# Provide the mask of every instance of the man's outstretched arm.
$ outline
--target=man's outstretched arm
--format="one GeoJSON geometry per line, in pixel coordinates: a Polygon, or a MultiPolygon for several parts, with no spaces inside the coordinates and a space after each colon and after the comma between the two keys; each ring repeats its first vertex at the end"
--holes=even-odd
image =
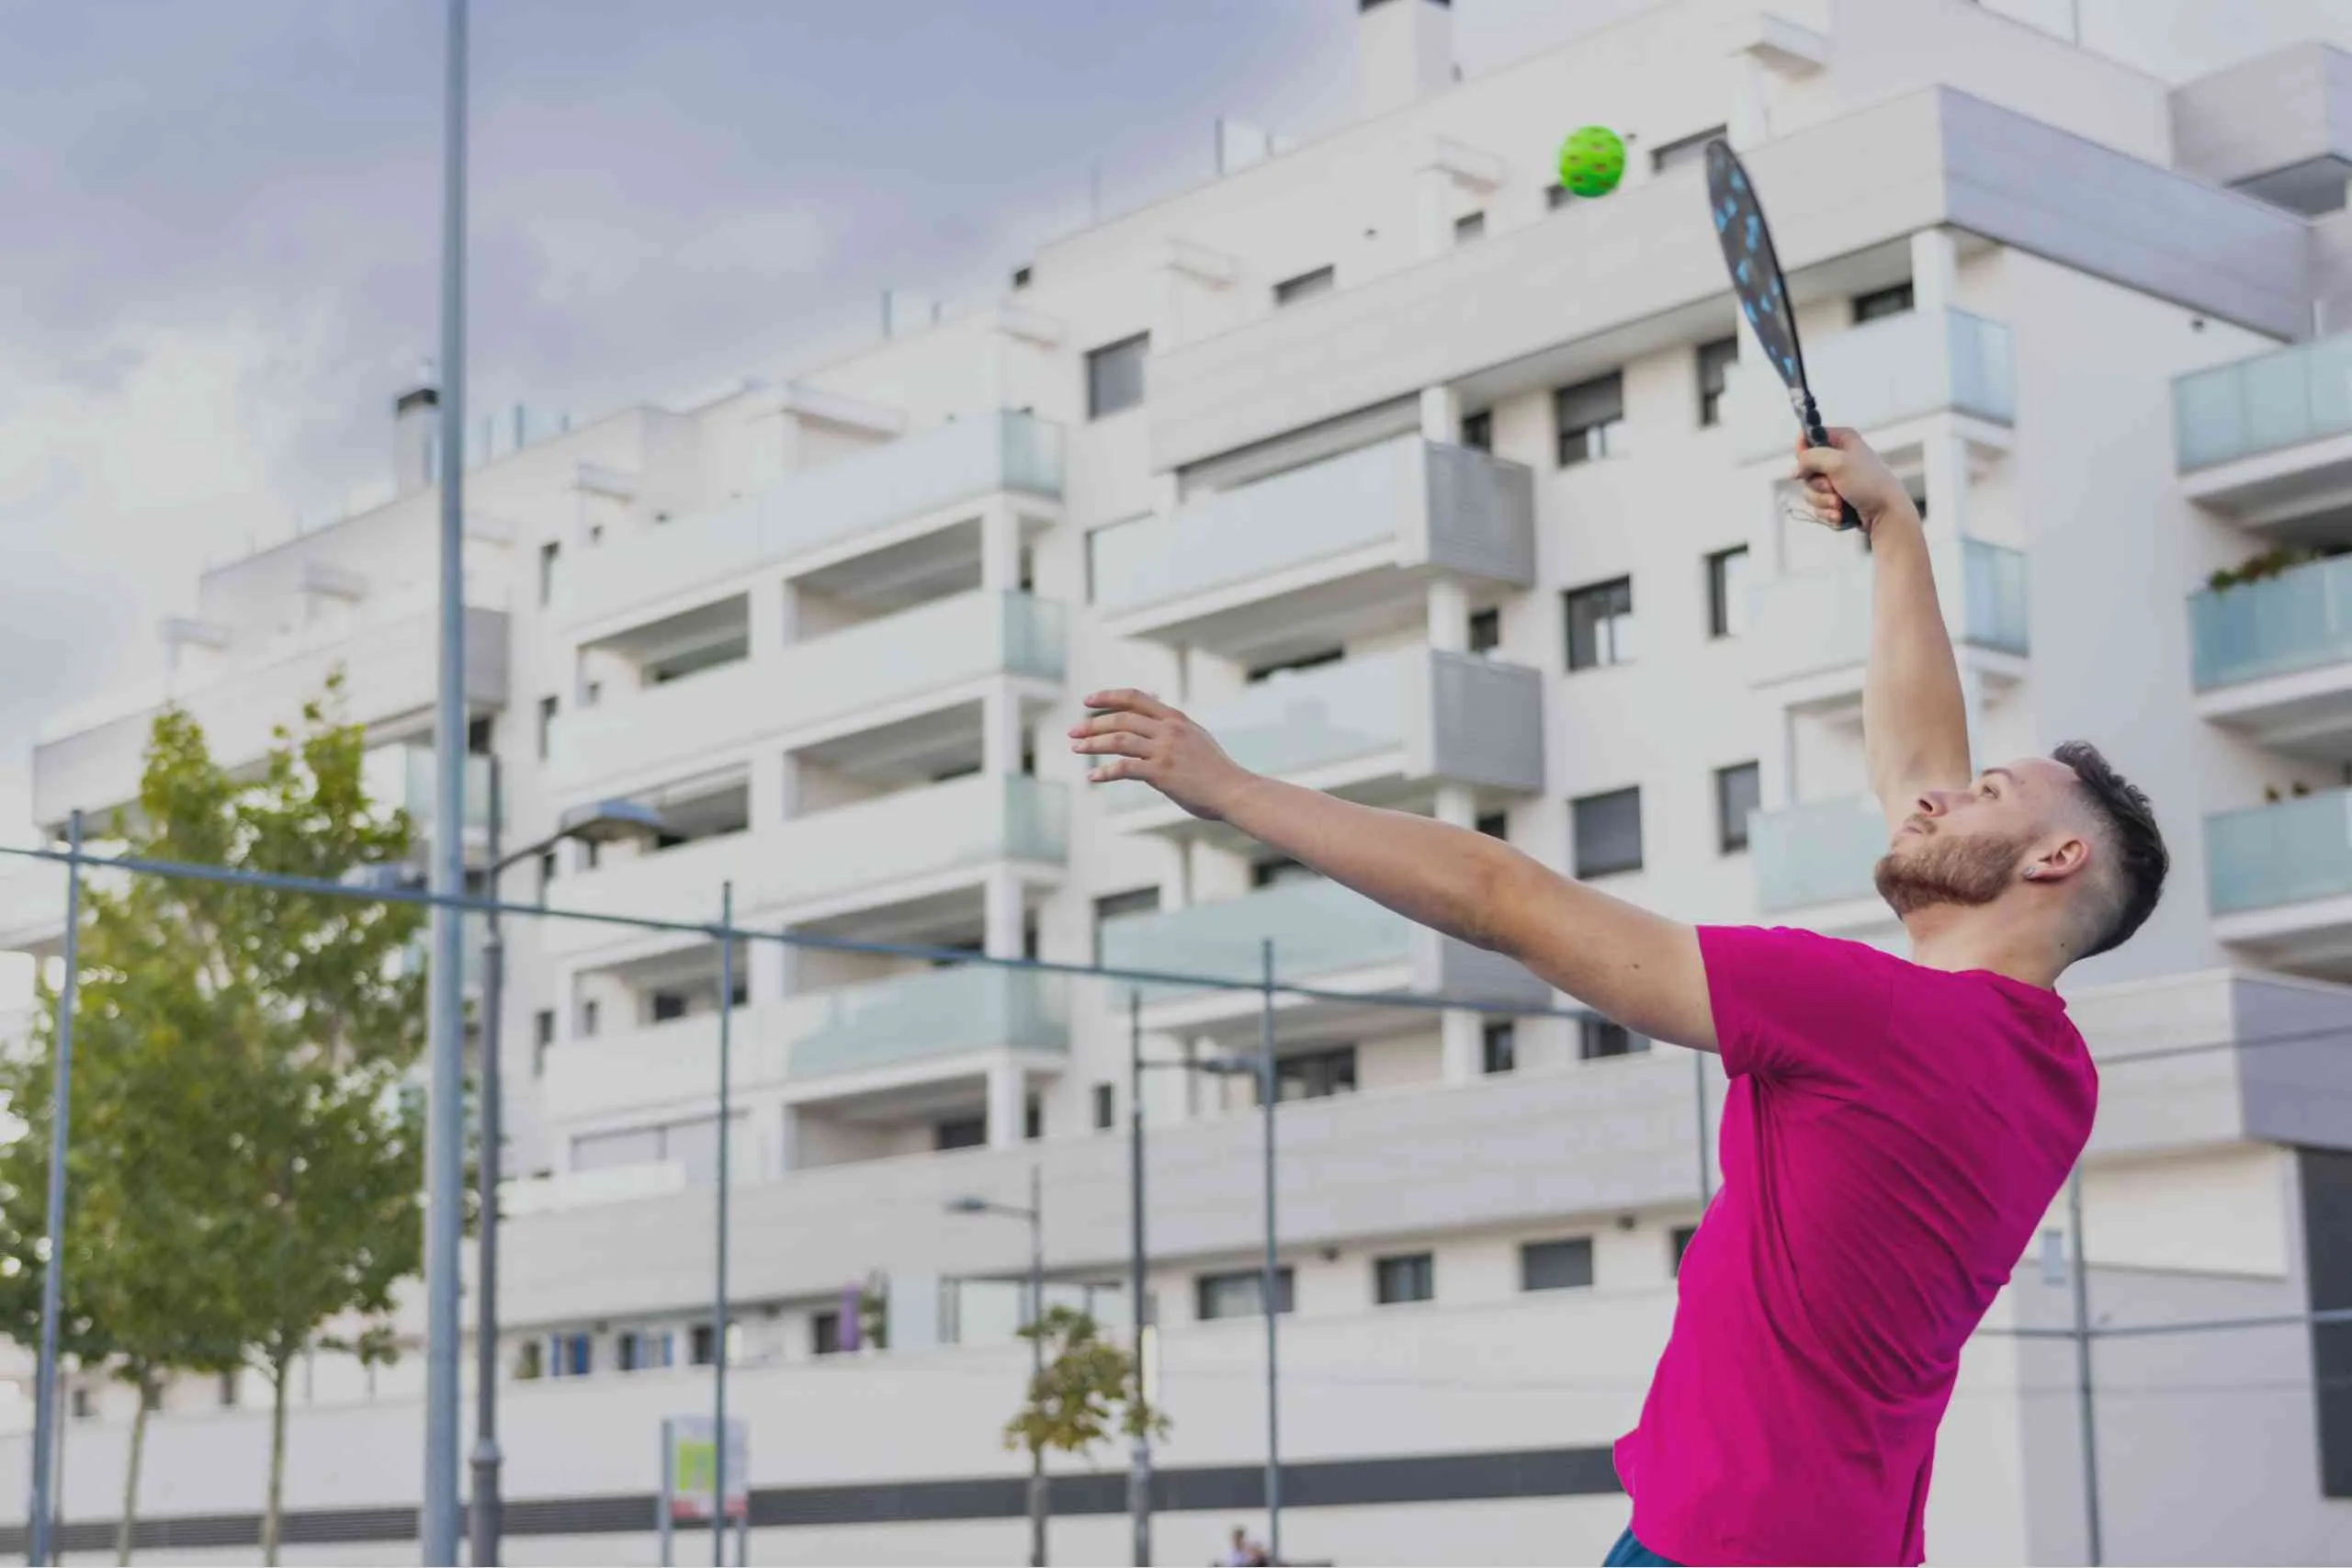
{"type": "Polygon", "coordinates": [[[1576,883],[1487,835],[1407,813],[1371,807],[1255,774],[1232,762],[1210,737],[1181,713],[1139,692],[1121,690],[1089,695],[1091,716],[1069,731],[1073,750],[1094,759],[1090,780],[1144,780],[1196,816],[1221,820],[1419,924],[1510,956],[1557,988],[1644,1035],[1700,1049],[1717,1049],[1703,963],[1694,930],[1576,883]]]}
{"type": "Polygon", "coordinates": [[[1962,686],[1946,625],[1940,610],[1920,517],[1904,488],[1857,434],[1837,428],[1829,448],[1799,448],[1799,467],[1807,479],[1807,502],[1821,521],[1835,525],[1839,495],[1853,504],[1870,533],[1872,562],[1872,624],[1864,683],[1863,721],[1867,764],[1872,786],[1892,829],[1912,814],[1917,797],[1927,788],[1964,788],[1973,775],[1962,686]]]}

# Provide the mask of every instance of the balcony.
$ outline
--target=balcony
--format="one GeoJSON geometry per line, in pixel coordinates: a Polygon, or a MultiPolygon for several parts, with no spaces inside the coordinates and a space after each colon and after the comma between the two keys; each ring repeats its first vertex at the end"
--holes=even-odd
{"type": "MultiPolygon", "coordinates": [[[[1421,927],[1337,884],[1318,878],[1272,886],[1237,898],[1112,919],[1102,923],[1102,966],[1256,982],[1261,976],[1261,943],[1272,941],[1276,981],[1336,991],[1438,996],[1534,1009],[1551,1006],[1552,989],[1516,964],[1421,927]]],[[[1255,1029],[1261,1000],[1256,993],[1172,985],[1144,987],[1146,1027],[1243,1033],[1255,1029]]],[[[1297,998],[1277,998],[1277,1007],[1295,1023],[1356,1019],[1391,1030],[1413,1020],[1416,1014],[1317,1000],[1302,1009],[1297,998]]]]}
{"type": "MultiPolygon", "coordinates": [[[[1407,781],[1435,779],[1508,793],[1532,793],[1544,788],[1543,686],[1538,671],[1473,656],[1419,648],[1381,653],[1271,677],[1228,701],[1203,705],[1194,716],[1235,760],[1252,771],[1383,804],[1396,804],[1407,781]]],[[[1125,783],[1103,787],[1114,821],[1125,829],[1159,829],[1194,821],[1146,784],[1125,783]]]]}
{"type": "MultiPolygon", "coordinates": [[[[418,838],[430,839],[436,812],[438,778],[433,750],[429,746],[402,745],[386,749],[384,762],[378,764],[371,754],[369,763],[386,770],[379,782],[370,781],[370,795],[380,802],[398,803],[407,813],[418,838]]],[[[469,836],[483,833],[488,828],[491,758],[471,753],[466,758],[462,819],[469,836]]]]}
{"type": "MultiPolygon", "coordinates": [[[[1949,412],[1978,423],[1981,434],[2015,424],[2015,397],[2008,326],[1957,310],[1908,311],[1805,343],[1807,377],[1822,410],[1833,420],[1882,442],[1887,431],[1920,418],[1949,412]]],[[[1796,434],[1784,387],[1766,366],[1747,364],[1735,371],[1725,400],[1725,421],[1744,458],[1784,457],[1796,434]]]]}
{"type": "Polygon", "coordinates": [[[1767,915],[1802,917],[1802,922],[1821,931],[1849,931],[1888,923],[1894,918],[1876,892],[1872,872],[1891,841],[1884,817],[1874,799],[1858,795],[1755,814],[1749,820],[1749,854],[1755,874],[1758,910],[1767,915]]]}
{"type": "Polygon", "coordinates": [[[2352,959],[2352,791],[2333,790],[2268,805],[2210,815],[2204,822],[2209,907],[2215,919],[2215,933],[2222,941],[2246,944],[2272,959],[2307,963],[2352,959]]]}
{"type": "Polygon", "coordinates": [[[642,688],[562,720],[551,750],[550,778],[560,791],[589,791],[639,774],[654,780],[684,768],[707,766],[714,754],[763,737],[792,735],[806,739],[854,728],[877,728],[941,705],[978,696],[977,684],[996,676],[1059,683],[1066,663],[1063,606],[1018,592],[975,592],[939,600],[786,647],[769,658],[741,660],[659,686],[642,688]]]}
{"type": "Polygon", "coordinates": [[[1403,436],[1196,500],[1173,513],[1099,529],[1091,537],[1095,603],[1113,637],[1148,637],[1238,653],[1320,622],[1334,626],[1417,600],[1429,575],[1436,570],[1523,588],[1534,580],[1532,481],[1528,469],[1464,448],[1403,436]]]}
{"type": "MultiPolygon", "coordinates": [[[[1053,869],[1067,860],[1067,794],[1063,787],[1020,775],[976,775],[879,797],[622,861],[556,884],[558,909],[582,913],[699,922],[717,920],[722,884],[733,881],[739,918],[809,919],[922,897],[967,884],[988,865],[1010,862],[1053,869]]],[[[545,923],[544,951],[565,955],[628,940],[625,928],[593,921],[551,919],[545,923]]]]}
{"type": "Polygon", "coordinates": [[[2352,760],[2352,556],[2310,563],[2268,580],[2198,592],[2189,598],[2193,680],[2199,716],[2245,732],[2267,747],[2335,760],[2352,760]]]}
{"type": "MultiPolygon", "coordinates": [[[[1840,708],[1859,704],[1870,638],[1872,573],[1867,561],[1838,572],[1785,577],[1756,585],[1747,660],[1752,685],[1774,692],[1788,706],[1840,708]]],[[[1996,693],[2022,680],[2029,648],[2026,558],[2018,551],[1963,537],[1960,545],[1960,581],[1946,588],[1945,611],[1962,667],[1978,671],[1996,693]]]]}
{"type": "Polygon", "coordinates": [[[955,421],[790,476],[752,497],[666,524],[650,525],[584,553],[568,566],[560,606],[566,622],[581,626],[733,579],[766,563],[808,559],[889,543],[941,522],[942,513],[989,495],[1006,493],[1058,500],[1063,483],[1062,439],[1059,426],[1010,411],[955,421]]]}
{"type": "MultiPolygon", "coordinates": [[[[997,1050],[1066,1053],[1069,1040],[1066,977],[976,964],[933,970],[867,984],[815,992],[734,1012],[729,1054],[737,1092],[794,1084],[789,1100],[820,1098],[853,1080],[861,1087],[971,1070],[970,1056],[997,1050]]],[[[549,1054],[541,1093],[546,1117],[555,1126],[673,1108],[707,1108],[716,1098],[718,1017],[707,1012],[616,1035],[573,1043],[549,1054]]]]}
{"type": "MultiPolygon", "coordinates": [[[[166,700],[176,700],[203,728],[214,759],[232,767],[256,761],[269,749],[275,727],[298,724],[304,705],[322,696],[331,673],[344,674],[340,716],[372,728],[427,722],[435,700],[439,647],[437,609],[428,596],[405,595],[358,614],[350,623],[323,626],[289,636],[255,662],[230,668],[201,688],[175,694],[149,693],[135,709],[40,745],[33,755],[34,815],[40,824],[62,823],[73,807],[99,813],[135,799],[153,723],[166,700]]],[[[502,708],[507,698],[506,617],[503,610],[469,606],[464,618],[468,706],[476,711],[502,708]]]]}
{"type": "Polygon", "coordinates": [[[2352,515],[2352,333],[2331,337],[2182,376],[2173,385],[2177,461],[2185,491],[2191,498],[2249,525],[2313,521],[2352,515]]]}

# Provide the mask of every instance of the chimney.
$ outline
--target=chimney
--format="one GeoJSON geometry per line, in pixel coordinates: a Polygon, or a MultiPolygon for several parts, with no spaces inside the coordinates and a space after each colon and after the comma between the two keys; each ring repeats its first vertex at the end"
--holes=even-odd
{"type": "Polygon", "coordinates": [[[433,485],[436,479],[435,455],[438,426],[438,398],[436,389],[428,385],[413,389],[396,399],[394,413],[394,483],[397,495],[407,495],[433,485]]]}
{"type": "Polygon", "coordinates": [[[1422,96],[1451,85],[1455,79],[1451,0],[1358,0],[1358,107],[1360,117],[1368,118],[1405,106],[1422,96]]]}

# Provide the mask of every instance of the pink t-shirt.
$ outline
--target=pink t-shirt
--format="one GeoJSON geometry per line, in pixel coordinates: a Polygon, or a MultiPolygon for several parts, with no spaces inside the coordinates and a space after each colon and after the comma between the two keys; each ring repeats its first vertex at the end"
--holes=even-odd
{"type": "Polygon", "coordinates": [[[1719,1143],[1724,1180],[1681,1263],[1678,1312],[1636,1428],[1615,1446],[1616,1470],[1634,1500],[1632,1530],[1651,1551],[1684,1563],[1920,1564],[1935,1434],[1953,1388],[1962,1347],[2010,1276],[2090,1134],[2098,1081],[2087,1050],[2055,993],[1987,973],[1934,971],[1857,943],[1789,929],[1702,928],[1699,933],[1727,1089],[1719,1143]]]}

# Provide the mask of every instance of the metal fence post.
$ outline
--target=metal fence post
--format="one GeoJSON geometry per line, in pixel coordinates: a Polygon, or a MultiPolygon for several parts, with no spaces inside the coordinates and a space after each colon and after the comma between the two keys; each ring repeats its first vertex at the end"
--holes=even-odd
{"type": "Polygon", "coordinates": [[[1272,1561],[1281,1562],[1281,1510],[1278,1360],[1279,1276],[1276,1259],[1276,1110],[1280,1095],[1274,1044],[1274,945],[1271,938],[1261,942],[1261,1001],[1259,1066],[1262,1106],[1265,1217],[1261,1294],[1266,1340],[1266,1413],[1267,1424],[1266,1493],[1269,1555],[1272,1561]]]}
{"type": "Polygon", "coordinates": [[[51,1561],[53,1434],[58,1433],[58,1324],[61,1312],[70,1116],[73,1030],[78,987],[78,919],[84,825],[80,809],[70,816],[62,978],[56,999],[51,1137],[45,1225],[47,1249],[42,1277],[32,1483],[28,1537],[28,1562],[42,1565],[51,1561]]]}
{"type": "Polygon", "coordinates": [[[727,1471],[727,1405],[729,1303],[731,1078],[731,1014],[733,1010],[733,899],[731,880],[722,885],[722,900],[718,1016],[718,1081],[717,1248],[713,1356],[715,1371],[714,1402],[715,1481],[712,1546],[714,1568],[723,1568],[726,1556],[728,1479],[727,1471]]]}
{"type": "MultiPolygon", "coordinates": [[[[1142,1398],[1147,1335],[1146,1282],[1145,1130],[1141,1093],[1142,1073],[1139,989],[1130,987],[1128,1012],[1131,1183],[1130,1289],[1136,1397],[1142,1398]]],[[[1151,1499],[1151,1448],[1148,1429],[1140,1426],[1133,1435],[1129,1487],[1134,1568],[1145,1568],[1150,1560],[1151,1499]]]]}
{"type": "Polygon", "coordinates": [[[2082,1168],[2079,1159],[2069,1180],[2069,1212],[2073,1240],[2073,1337],[2075,1348],[2077,1388],[2088,1564],[2097,1568],[2104,1562],[2098,1491],[2094,1389],[2091,1353],[2092,1334],[2087,1300],[2087,1268],[2084,1232],[2082,1168]]]}

